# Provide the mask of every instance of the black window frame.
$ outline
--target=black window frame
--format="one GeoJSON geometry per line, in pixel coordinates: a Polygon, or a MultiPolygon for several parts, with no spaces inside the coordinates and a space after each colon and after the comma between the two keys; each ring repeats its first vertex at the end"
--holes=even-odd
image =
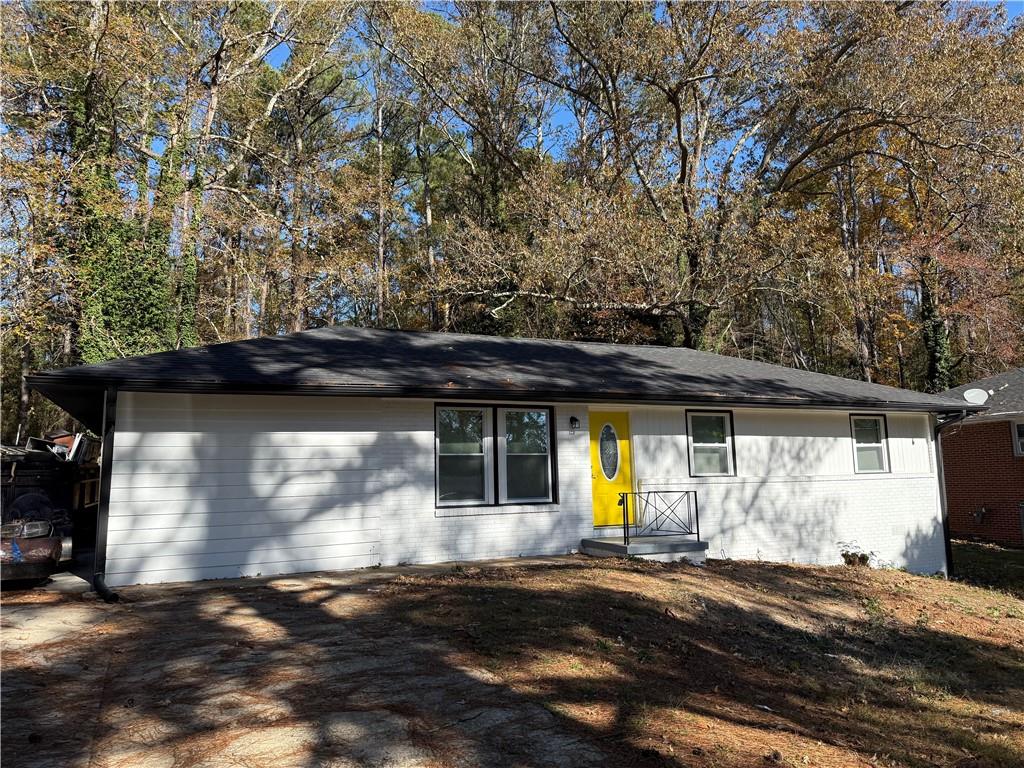
{"type": "Polygon", "coordinates": [[[555,505],[559,503],[556,414],[555,406],[530,403],[458,402],[435,402],[433,415],[434,485],[434,510],[456,510],[462,508],[535,507],[555,505]],[[485,472],[488,464],[491,475],[489,479],[490,492],[492,497],[490,501],[469,501],[442,503],[439,498],[439,457],[437,429],[439,410],[452,408],[490,410],[491,443],[489,454],[489,462],[485,462],[485,472]],[[548,415],[549,469],[551,488],[551,500],[501,501],[498,438],[498,409],[546,411],[548,415]]]}

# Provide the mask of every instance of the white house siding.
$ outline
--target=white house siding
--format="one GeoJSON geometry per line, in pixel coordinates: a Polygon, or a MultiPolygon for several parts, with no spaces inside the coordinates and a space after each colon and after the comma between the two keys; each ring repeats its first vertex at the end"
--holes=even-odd
{"type": "Polygon", "coordinates": [[[733,409],[736,473],[734,477],[689,478],[686,421],[678,409],[641,409],[632,414],[639,489],[694,488],[698,493],[702,539],[709,542],[708,556],[826,564],[840,562],[843,545],[874,554],[876,563],[928,573],[946,569],[930,418],[922,414],[887,414],[890,472],[882,474],[855,474],[848,412],[747,409],[733,409]]]}
{"type": "Polygon", "coordinates": [[[139,394],[124,392],[119,395],[114,444],[108,531],[107,570],[109,584],[184,580],[365,566],[380,562],[381,516],[378,492],[386,481],[387,469],[380,461],[379,407],[327,399],[139,394]]]}
{"type": "Polygon", "coordinates": [[[516,555],[567,553],[592,531],[588,438],[585,407],[573,410],[584,423],[574,435],[562,410],[556,411],[559,504],[434,509],[434,405],[425,401],[308,397],[159,394],[122,392],[119,396],[114,444],[107,556],[109,585],[217,578],[516,555]]]}
{"type": "MultiPolygon", "coordinates": [[[[428,401],[308,397],[161,394],[120,392],[113,458],[107,560],[108,583],[115,585],[384,565],[568,552],[593,533],[587,405],[560,405],[555,408],[559,494],[558,504],[435,509],[434,499],[434,404],[428,401]],[[574,434],[569,429],[570,415],[582,421],[574,434]]],[[[855,475],[848,413],[734,409],[737,477],[690,479],[683,408],[630,408],[634,471],[638,487],[697,488],[700,500],[702,537],[710,543],[710,556],[837,563],[840,541],[854,542],[882,562],[930,572],[944,567],[929,420],[925,415],[888,415],[891,475],[855,475]]]]}

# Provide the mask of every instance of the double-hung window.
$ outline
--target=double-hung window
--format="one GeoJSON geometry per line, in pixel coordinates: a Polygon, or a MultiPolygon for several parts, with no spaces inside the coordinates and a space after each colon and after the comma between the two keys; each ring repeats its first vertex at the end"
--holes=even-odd
{"type": "Polygon", "coordinates": [[[502,439],[498,441],[499,469],[499,492],[501,502],[521,501],[542,502],[551,500],[551,470],[549,413],[547,409],[523,409],[501,408],[498,412],[498,426],[502,439]]]}
{"type": "Polygon", "coordinates": [[[881,416],[852,415],[851,420],[851,426],[853,435],[855,468],[856,473],[883,473],[888,472],[888,459],[886,441],[886,430],[885,419],[881,416]]]}
{"type": "Polygon", "coordinates": [[[439,506],[474,506],[500,504],[552,502],[554,498],[552,415],[550,408],[518,406],[439,406],[436,410],[436,501],[439,506]]]}
{"type": "Polygon", "coordinates": [[[436,428],[437,454],[437,501],[443,504],[489,503],[491,487],[488,481],[491,471],[491,421],[489,409],[459,407],[438,409],[436,428]]]}
{"type": "Polygon", "coordinates": [[[691,476],[726,476],[735,474],[733,460],[733,438],[730,412],[687,412],[689,436],[691,476]]]}
{"type": "Polygon", "coordinates": [[[1011,426],[1013,430],[1014,448],[1014,455],[1024,457],[1024,422],[1011,422],[1011,426]]]}

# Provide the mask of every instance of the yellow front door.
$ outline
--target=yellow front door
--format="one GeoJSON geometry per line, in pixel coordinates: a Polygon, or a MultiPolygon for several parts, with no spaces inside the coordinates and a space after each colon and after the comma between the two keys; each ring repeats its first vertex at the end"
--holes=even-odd
{"type": "MultiPolygon", "coordinates": [[[[632,491],[629,419],[628,412],[589,412],[594,526],[622,525],[622,509],[619,505],[619,493],[632,491]]],[[[630,509],[630,522],[632,522],[632,509],[630,509]]]]}

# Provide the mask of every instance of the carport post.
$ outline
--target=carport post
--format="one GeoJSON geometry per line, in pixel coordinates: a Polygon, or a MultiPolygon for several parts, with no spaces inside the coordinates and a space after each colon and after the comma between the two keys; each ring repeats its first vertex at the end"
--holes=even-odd
{"type": "Polygon", "coordinates": [[[110,490],[112,471],[112,457],[116,415],[117,389],[113,386],[108,386],[104,393],[103,416],[103,427],[100,460],[99,496],[97,509],[96,532],[92,585],[95,591],[107,602],[115,602],[119,597],[106,586],[105,579],[106,555],[110,490]]]}
{"type": "Polygon", "coordinates": [[[939,487],[939,500],[946,561],[946,578],[951,579],[954,575],[954,567],[950,525],[949,521],[943,457],[942,432],[946,428],[962,421],[967,417],[968,413],[965,409],[959,415],[936,421],[934,428],[934,449],[936,457],[937,480],[939,487]]]}

